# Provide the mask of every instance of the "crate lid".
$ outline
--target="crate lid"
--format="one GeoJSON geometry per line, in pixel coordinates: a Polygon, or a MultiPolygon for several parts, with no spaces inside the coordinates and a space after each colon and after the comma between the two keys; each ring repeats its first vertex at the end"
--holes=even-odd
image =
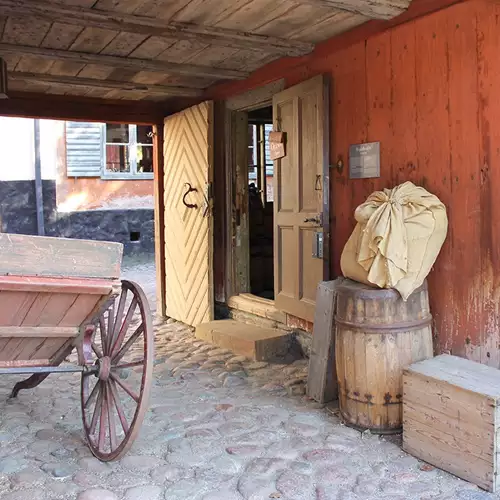
{"type": "Polygon", "coordinates": [[[500,399],[500,370],[466,359],[450,355],[441,355],[433,358],[415,363],[408,367],[407,371],[442,381],[469,391],[475,392],[494,399],[500,399]]]}

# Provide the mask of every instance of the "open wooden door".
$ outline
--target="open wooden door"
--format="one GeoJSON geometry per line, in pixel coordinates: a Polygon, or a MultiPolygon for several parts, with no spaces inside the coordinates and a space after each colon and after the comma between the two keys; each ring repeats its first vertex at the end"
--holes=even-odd
{"type": "Polygon", "coordinates": [[[213,175],[213,102],[204,102],[164,119],[164,182],[165,204],[165,233],[166,315],[193,326],[213,319],[214,302],[213,297],[213,233],[211,191],[213,175]]]}
{"type": "Polygon", "coordinates": [[[276,308],[313,323],[317,286],[319,282],[328,278],[328,199],[329,185],[328,162],[328,82],[325,76],[319,76],[276,94],[273,99],[273,112],[274,130],[286,132],[286,156],[275,161],[274,190],[274,232],[275,300],[276,308]]]}

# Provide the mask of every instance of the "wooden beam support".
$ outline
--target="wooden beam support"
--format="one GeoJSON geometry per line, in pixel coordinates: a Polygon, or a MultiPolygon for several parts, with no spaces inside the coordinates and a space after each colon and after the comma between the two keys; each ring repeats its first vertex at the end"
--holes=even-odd
{"type": "Polygon", "coordinates": [[[23,55],[33,56],[39,58],[50,60],[64,61],[85,64],[94,64],[135,71],[150,71],[168,74],[184,75],[222,79],[243,79],[247,77],[249,73],[240,71],[220,68],[213,68],[188,64],[183,64],[161,61],[119,57],[72,51],[68,51],[2,43],[0,43],[0,53],[6,54],[23,55]]]}
{"type": "Polygon", "coordinates": [[[390,20],[404,13],[409,7],[411,0],[298,0],[298,3],[304,3],[318,6],[338,9],[362,15],[372,19],[390,20]]]}
{"type": "Polygon", "coordinates": [[[110,80],[102,80],[86,78],[61,76],[42,74],[19,72],[9,72],[9,79],[38,83],[42,83],[54,85],[91,87],[92,88],[101,88],[113,90],[136,91],[157,95],[162,95],[166,97],[172,96],[199,97],[204,93],[201,89],[189,88],[172,86],[144,84],[131,82],[125,82],[110,80]]]}
{"type": "MultiPolygon", "coordinates": [[[[156,102],[143,100],[139,101],[91,98],[87,97],[70,95],[58,95],[10,91],[9,98],[1,101],[0,115],[4,116],[79,121],[89,121],[105,123],[130,123],[151,125],[160,121],[169,114],[166,103],[156,102]]],[[[176,102],[182,100],[177,97],[176,102]]]]}
{"type": "Polygon", "coordinates": [[[150,17],[93,9],[74,7],[34,0],[27,2],[23,0],[0,0],[0,15],[29,16],[60,23],[101,28],[153,36],[184,39],[194,39],[202,43],[234,48],[259,51],[285,56],[298,56],[307,54],[313,50],[313,44],[269,36],[186,23],[174,22],[167,23],[160,19],[150,17]]]}

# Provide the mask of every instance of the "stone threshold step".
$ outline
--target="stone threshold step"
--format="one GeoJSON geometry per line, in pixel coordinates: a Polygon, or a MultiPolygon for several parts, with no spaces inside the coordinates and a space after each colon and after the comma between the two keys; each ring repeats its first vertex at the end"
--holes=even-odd
{"type": "Polygon", "coordinates": [[[236,321],[227,319],[225,320],[218,320],[204,323],[196,327],[195,336],[199,339],[213,344],[219,347],[229,349],[238,355],[242,355],[257,361],[268,361],[285,356],[289,352],[293,339],[291,334],[274,328],[265,328],[236,321]]]}

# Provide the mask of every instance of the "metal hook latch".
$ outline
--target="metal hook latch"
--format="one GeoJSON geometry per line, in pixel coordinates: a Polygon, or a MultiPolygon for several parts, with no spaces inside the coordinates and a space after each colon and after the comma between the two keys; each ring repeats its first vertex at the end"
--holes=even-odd
{"type": "Polygon", "coordinates": [[[197,189],[192,187],[190,183],[183,184],[189,188],[183,196],[182,200],[184,205],[188,208],[192,208],[197,209],[199,205],[195,204],[190,204],[186,202],[186,198],[190,192],[197,192],[197,189]]]}

